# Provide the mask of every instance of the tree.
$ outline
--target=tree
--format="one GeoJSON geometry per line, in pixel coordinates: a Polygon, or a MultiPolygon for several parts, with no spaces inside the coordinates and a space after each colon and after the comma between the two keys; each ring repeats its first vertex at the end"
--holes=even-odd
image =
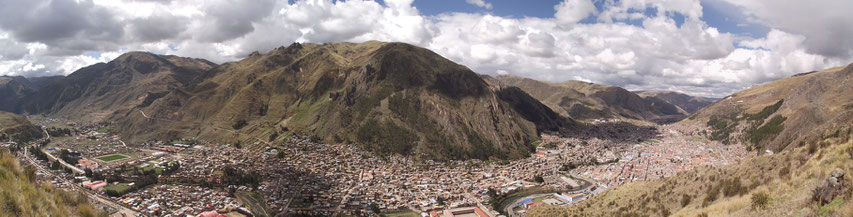
{"type": "Polygon", "coordinates": [[[535,182],[542,183],[544,182],[544,178],[541,176],[535,176],[534,179],[535,182]]]}
{"type": "Polygon", "coordinates": [[[495,200],[498,196],[498,195],[495,189],[493,188],[489,188],[487,193],[489,197],[493,200],[495,200]]]}
{"type": "Polygon", "coordinates": [[[382,211],[381,210],[377,204],[376,203],[372,203],[371,205],[370,203],[370,209],[374,214],[378,214],[382,211]]]}

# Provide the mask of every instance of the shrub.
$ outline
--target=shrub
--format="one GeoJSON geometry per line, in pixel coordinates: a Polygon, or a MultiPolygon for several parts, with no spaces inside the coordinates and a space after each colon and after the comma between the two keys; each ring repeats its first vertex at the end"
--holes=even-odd
{"type": "Polygon", "coordinates": [[[776,115],[768,122],[762,126],[754,130],[750,130],[746,133],[750,142],[755,145],[757,145],[766,140],[775,138],[778,134],[784,130],[784,122],[787,118],[780,115],[776,115]]]}
{"type": "Polygon", "coordinates": [[[241,119],[234,123],[232,126],[233,129],[238,130],[242,128],[247,125],[247,121],[241,119]]]}
{"type": "Polygon", "coordinates": [[[782,178],[786,178],[790,173],[790,165],[786,164],[779,172],[779,176],[782,178]]]}
{"type": "Polygon", "coordinates": [[[682,207],[686,207],[691,202],[692,198],[691,196],[687,194],[683,194],[682,196],[681,203],[682,207]]]}
{"type": "Polygon", "coordinates": [[[758,210],[767,208],[771,200],[771,196],[767,193],[762,191],[763,192],[758,192],[753,194],[751,198],[751,204],[752,208],[758,210]]]}

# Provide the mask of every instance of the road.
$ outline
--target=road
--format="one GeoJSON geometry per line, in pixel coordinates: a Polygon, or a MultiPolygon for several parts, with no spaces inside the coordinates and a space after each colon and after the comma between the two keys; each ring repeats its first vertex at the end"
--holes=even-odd
{"type": "MultiPolygon", "coordinates": [[[[261,139],[257,137],[234,130],[210,125],[212,127],[216,129],[223,130],[229,132],[233,134],[238,134],[243,135],[256,140],[269,146],[271,143],[267,141],[261,139]]],[[[173,120],[161,118],[151,117],[144,113],[143,111],[139,110],[139,111],[143,116],[144,117],[148,119],[161,120],[163,121],[176,122],[173,120]]],[[[205,125],[204,123],[196,122],[191,122],[193,123],[201,125],[205,125]]]]}
{"type": "Polygon", "coordinates": [[[50,153],[46,151],[42,150],[42,152],[46,154],[48,158],[49,158],[52,160],[57,161],[62,165],[67,168],[71,169],[74,173],[79,174],[85,174],[85,171],[67,163],[61,159],[60,159],[56,157],[50,153]]]}

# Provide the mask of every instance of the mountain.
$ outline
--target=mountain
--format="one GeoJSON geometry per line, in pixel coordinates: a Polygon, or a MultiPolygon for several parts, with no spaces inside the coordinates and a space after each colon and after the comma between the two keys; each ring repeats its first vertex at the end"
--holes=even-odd
{"type": "Polygon", "coordinates": [[[0,79],[0,110],[5,111],[18,113],[21,109],[21,102],[25,100],[28,96],[34,93],[35,91],[32,87],[32,85],[26,78],[18,76],[14,77],[6,76],[2,76],[0,79]]]}
{"type": "Polygon", "coordinates": [[[709,105],[713,102],[705,98],[692,96],[685,94],[673,91],[641,91],[636,93],[645,99],[655,99],[664,101],[670,104],[674,105],[688,114],[692,114],[709,105]]]}
{"type": "MultiPolygon", "coordinates": [[[[122,137],[137,141],[156,138],[196,137],[225,143],[282,140],[293,134],[313,135],[315,139],[336,143],[356,143],[373,152],[410,154],[427,159],[446,159],[489,158],[512,159],[528,156],[541,131],[555,131],[579,126],[571,120],[561,117],[522,91],[516,89],[491,86],[469,69],[426,49],[402,43],[371,42],[360,43],[298,44],[278,48],[266,54],[254,53],[242,60],[223,64],[206,71],[191,82],[182,82],[170,91],[146,91],[150,93],[164,93],[155,97],[121,97],[147,102],[130,104],[107,118],[116,123],[114,128],[122,137]]],[[[60,113],[77,111],[92,100],[61,102],[44,108],[60,113]]],[[[81,69],[80,73],[107,72],[106,67],[117,63],[112,63],[81,69]]],[[[114,98],[120,90],[111,90],[102,97],[114,98]]],[[[128,105],[128,102],[117,102],[109,106],[128,105]]],[[[129,85],[140,83],[128,81],[129,85]]]]}
{"type": "Polygon", "coordinates": [[[605,118],[623,118],[662,123],[668,123],[678,121],[684,118],[689,114],[662,99],[654,98],[644,98],[622,88],[579,81],[568,81],[560,83],[543,82],[531,79],[507,75],[503,75],[492,78],[487,76],[486,80],[499,86],[515,86],[526,92],[560,114],[578,120],[587,120],[605,118]]]}
{"type": "Polygon", "coordinates": [[[35,126],[28,121],[25,117],[15,114],[7,112],[0,111],[0,141],[4,141],[7,139],[23,141],[29,141],[38,138],[42,137],[42,131],[39,127],[35,126]]]}
{"type": "Polygon", "coordinates": [[[706,137],[736,143],[741,142],[764,153],[763,148],[775,150],[772,154],[763,154],[729,166],[699,168],[670,177],[652,181],[631,183],[611,189],[578,205],[567,207],[544,207],[530,210],[529,216],[784,216],[853,216],[853,179],[850,175],[853,171],[853,143],[850,139],[853,135],[853,92],[849,85],[853,76],[853,64],[786,78],[744,90],[727,97],[701,110],[679,124],[690,124],[709,127],[706,137]]]}
{"type": "Polygon", "coordinates": [[[64,117],[73,117],[77,119],[102,119],[117,111],[126,111],[138,106],[144,106],[150,103],[155,99],[165,95],[174,89],[188,85],[195,79],[216,65],[206,60],[169,56],[164,56],[143,52],[129,52],[108,63],[100,63],[83,68],[74,72],[66,77],[59,78],[48,84],[32,95],[31,99],[23,103],[23,112],[49,114],[64,117]]]}
{"type": "Polygon", "coordinates": [[[21,105],[33,94],[46,85],[62,77],[62,76],[37,77],[27,78],[20,76],[0,76],[0,110],[10,112],[17,113],[21,113],[21,105]]]}
{"type": "Polygon", "coordinates": [[[838,127],[853,122],[853,89],[848,87],[853,80],[853,67],[847,66],[794,76],[750,88],[727,97],[697,112],[686,121],[710,127],[708,132],[709,138],[729,143],[744,143],[757,150],[769,149],[777,152],[790,147],[796,147],[830,134],[837,134],[838,127]]]}

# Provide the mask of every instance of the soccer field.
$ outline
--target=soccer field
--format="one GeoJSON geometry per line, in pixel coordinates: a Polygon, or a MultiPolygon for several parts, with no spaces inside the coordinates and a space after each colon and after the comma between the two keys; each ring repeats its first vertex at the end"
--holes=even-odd
{"type": "Polygon", "coordinates": [[[127,156],[119,154],[112,154],[114,155],[109,155],[101,157],[99,157],[96,159],[106,162],[108,162],[121,159],[127,158],[127,156]]]}

